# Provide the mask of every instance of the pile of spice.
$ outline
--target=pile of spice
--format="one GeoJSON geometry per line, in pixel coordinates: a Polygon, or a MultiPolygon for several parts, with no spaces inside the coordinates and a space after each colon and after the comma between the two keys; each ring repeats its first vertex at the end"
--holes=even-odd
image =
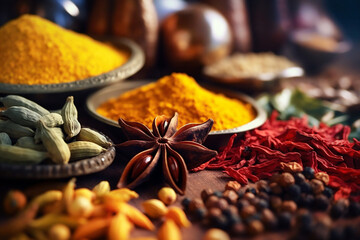
{"type": "Polygon", "coordinates": [[[210,118],[214,120],[213,130],[231,129],[247,123],[254,119],[255,113],[251,105],[236,99],[232,99],[220,94],[216,94],[199,86],[195,79],[185,74],[178,73],[174,73],[158,80],[157,82],[146,85],[123,94],[117,98],[113,98],[102,104],[97,110],[99,114],[111,119],[117,121],[120,117],[129,121],[141,122],[150,128],[154,118],[159,115],[173,116],[176,111],[181,117],[179,120],[179,126],[189,123],[204,122],[210,118]]]}
{"type": "Polygon", "coordinates": [[[350,131],[350,127],[339,124],[330,127],[324,124],[320,124],[319,127],[310,127],[305,116],[302,118],[293,118],[289,120],[277,120],[278,113],[274,111],[269,120],[261,127],[246,133],[244,139],[234,144],[235,134],[230,140],[226,148],[216,157],[194,170],[209,169],[224,169],[224,172],[238,181],[243,184],[248,183],[248,180],[255,182],[261,179],[266,179],[271,177],[275,173],[280,171],[281,163],[296,162],[305,167],[312,167],[315,172],[325,172],[330,176],[329,181],[329,186],[337,190],[335,194],[335,200],[342,198],[348,198],[352,193],[352,198],[359,200],[360,184],[360,141],[354,139],[354,142],[349,142],[348,138],[350,131]]]}
{"type": "Polygon", "coordinates": [[[282,165],[283,172],[273,175],[269,181],[262,180],[250,185],[242,186],[236,181],[229,181],[222,192],[208,188],[201,191],[201,198],[190,199],[185,197],[182,203],[191,220],[199,222],[206,228],[219,228],[224,230],[234,237],[258,235],[267,231],[289,230],[287,234],[290,239],[359,239],[360,232],[353,223],[353,219],[360,216],[360,203],[345,199],[334,201],[332,190],[327,186],[329,177],[326,173],[315,174],[313,169],[309,167],[303,169],[300,164],[293,162],[282,165]]]}
{"type": "Polygon", "coordinates": [[[120,66],[128,60],[128,53],[117,50],[109,45],[96,41],[85,35],[79,34],[69,30],[64,29],[53,23],[40,17],[32,15],[24,15],[19,18],[9,22],[0,28],[0,82],[12,84],[25,84],[29,85],[38,84],[50,84],[68,82],[79,80],[104,73],[114,69],[120,66]]]}
{"type": "Polygon", "coordinates": [[[20,190],[11,190],[7,193],[3,203],[4,211],[9,217],[0,223],[0,239],[57,239],[61,240],[94,239],[124,240],[131,239],[132,230],[137,227],[153,232],[153,236],[143,238],[166,240],[181,239],[181,228],[192,226],[182,208],[174,206],[165,206],[173,204],[176,200],[176,194],[172,188],[161,188],[158,194],[159,199],[150,199],[142,202],[145,214],[128,202],[139,197],[137,193],[126,188],[111,190],[109,182],[103,180],[91,189],[85,188],[76,188],[76,179],[72,178],[63,188],[44,191],[33,197],[30,197],[20,190]],[[155,234],[156,227],[151,219],[161,219],[162,223],[155,234]]]}
{"type": "Polygon", "coordinates": [[[270,52],[264,53],[252,53],[242,54],[238,53],[231,56],[208,66],[204,68],[204,73],[209,76],[221,78],[229,78],[252,77],[257,76],[261,74],[276,74],[282,71],[287,68],[296,66],[296,64],[292,62],[285,57],[276,55],[270,52]]]}

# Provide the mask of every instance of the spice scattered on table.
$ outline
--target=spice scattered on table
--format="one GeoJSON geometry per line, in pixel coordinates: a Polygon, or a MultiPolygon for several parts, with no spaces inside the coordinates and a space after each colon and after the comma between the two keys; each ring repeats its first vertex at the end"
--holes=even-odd
{"type": "Polygon", "coordinates": [[[214,121],[211,118],[202,124],[190,123],[177,130],[178,122],[178,115],[176,112],[173,117],[169,118],[163,115],[156,117],[153,121],[152,131],[142,124],[137,122],[130,122],[120,118],[118,122],[128,141],[116,145],[120,151],[132,158],[126,166],[118,183],[118,187],[134,187],[146,180],[153,173],[156,168],[162,168],[164,179],[177,193],[184,194],[186,187],[188,170],[197,167],[215,156],[217,152],[207,148],[202,145],[211,129],[214,121]]]}
{"type": "MultiPolygon", "coordinates": [[[[218,228],[227,232],[233,237],[258,235],[267,231],[287,230],[291,239],[306,239],[317,234],[320,230],[325,232],[327,236],[336,230],[342,230],[355,227],[351,220],[360,216],[360,203],[346,199],[334,200],[332,189],[327,184],[326,173],[316,174],[313,168],[307,167],[303,169],[301,165],[295,162],[282,164],[281,172],[272,176],[270,180],[260,180],[253,184],[239,186],[237,181],[231,181],[227,183],[224,190],[220,191],[209,188],[201,190],[200,198],[191,199],[184,197],[181,203],[192,221],[201,223],[204,228],[218,228]],[[343,224],[339,224],[338,219],[344,220],[343,224]]],[[[354,239],[360,236],[360,231],[356,230],[350,238],[354,239]]],[[[333,239],[328,237],[320,239],[333,239]]],[[[345,236],[343,231],[341,236],[345,236]]]]}
{"type": "Polygon", "coordinates": [[[49,84],[69,82],[83,79],[110,71],[122,65],[127,61],[129,53],[117,50],[111,46],[94,40],[88,36],[80,34],[64,29],[49,21],[37,16],[31,15],[24,15],[19,18],[9,22],[0,28],[0,82],[12,84],[25,84],[29,85],[38,84],[49,84]]]}
{"type": "Polygon", "coordinates": [[[186,74],[174,73],[158,80],[157,82],[149,84],[125,93],[116,98],[113,98],[101,104],[97,111],[101,115],[110,119],[117,121],[120,117],[129,121],[141,122],[145,125],[150,128],[153,120],[157,115],[162,115],[171,116],[177,111],[181,117],[179,120],[179,126],[192,122],[203,122],[210,118],[214,120],[213,130],[221,130],[235,128],[247,123],[254,119],[256,114],[250,104],[236,99],[229,98],[221,94],[216,94],[199,86],[197,82],[186,74]]]}
{"type": "Polygon", "coordinates": [[[235,136],[232,137],[223,152],[209,162],[193,170],[200,170],[205,168],[212,169],[223,169],[227,174],[243,184],[248,183],[248,180],[255,182],[261,179],[266,179],[270,177],[281,169],[281,163],[296,162],[304,167],[311,167],[315,173],[324,172],[329,175],[329,185],[337,190],[335,194],[335,200],[342,198],[347,198],[351,195],[352,198],[359,200],[360,182],[360,150],[360,142],[354,138],[354,142],[348,142],[348,136],[350,132],[350,127],[339,124],[330,127],[321,123],[319,127],[309,127],[306,117],[300,118],[293,118],[285,121],[277,120],[277,112],[274,112],[266,123],[261,127],[246,133],[243,140],[234,143],[235,136]]]}
{"type": "Polygon", "coordinates": [[[47,159],[51,159],[51,162],[57,164],[66,164],[70,161],[75,161],[96,156],[106,151],[112,144],[105,136],[92,129],[82,127],[78,120],[78,113],[75,105],[73,96],[68,97],[60,114],[55,112],[51,112],[32,101],[23,97],[16,95],[9,95],[0,98],[0,102],[4,107],[0,112],[0,131],[2,138],[0,142],[0,163],[13,164],[38,164],[43,162],[47,159]]]}
{"type": "MultiPolygon", "coordinates": [[[[93,189],[83,188],[76,188],[76,179],[72,178],[62,189],[55,189],[46,191],[32,198],[24,198],[28,203],[23,206],[16,212],[10,211],[11,215],[4,221],[0,223],[0,239],[59,239],[66,240],[73,239],[104,239],[115,240],[130,239],[132,230],[137,227],[153,232],[157,229],[149,218],[137,208],[132,205],[128,202],[140,196],[137,193],[126,188],[111,190],[108,181],[102,181],[96,185],[93,189]]],[[[158,238],[154,237],[144,237],[144,239],[161,239],[166,240],[181,239],[181,228],[188,227],[191,225],[184,212],[181,208],[174,206],[167,207],[163,205],[165,212],[158,221],[163,221],[157,232],[158,238]]],[[[25,195],[18,190],[13,190],[7,195],[12,199],[16,200],[18,197],[14,195],[15,191],[25,195]]],[[[156,200],[164,204],[159,200],[155,199],[150,199],[151,203],[156,200]]],[[[5,200],[5,207],[8,207],[8,202],[5,200]]]]}

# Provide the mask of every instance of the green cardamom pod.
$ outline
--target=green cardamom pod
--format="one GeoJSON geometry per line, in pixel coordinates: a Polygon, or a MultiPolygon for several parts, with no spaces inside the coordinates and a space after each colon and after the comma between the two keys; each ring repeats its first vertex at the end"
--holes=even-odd
{"type": "Polygon", "coordinates": [[[0,132],[0,144],[8,145],[12,145],[12,142],[8,134],[4,132],[0,132]]]}
{"type": "Polygon", "coordinates": [[[24,164],[37,164],[41,162],[48,157],[47,153],[45,152],[37,151],[32,149],[22,148],[17,146],[5,145],[0,145],[0,162],[3,163],[24,164]]]}
{"type": "Polygon", "coordinates": [[[45,115],[40,118],[45,124],[46,126],[51,127],[57,127],[63,125],[64,123],[63,119],[61,115],[57,113],[52,113],[45,115]]]}
{"type": "Polygon", "coordinates": [[[86,141],[75,141],[68,144],[71,154],[71,160],[76,160],[88,158],[96,156],[105,151],[107,150],[95,143],[86,141]]]}
{"type": "Polygon", "coordinates": [[[31,128],[20,125],[15,123],[10,120],[0,120],[0,131],[8,134],[10,138],[15,139],[26,136],[34,136],[34,130],[31,129],[31,128]]]}
{"type": "Polygon", "coordinates": [[[81,128],[81,129],[79,133],[76,138],[79,141],[87,141],[95,143],[105,148],[107,148],[111,146],[112,145],[111,142],[109,142],[105,136],[98,132],[89,128],[81,128]]]}
{"type": "Polygon", "coordinates": [[[55,130],[54,129],[56,128],[51,128],[47,127],[43,121],[39,119],[38,127],[40,135],[41,141],[45,147],[51,159],[54,163],[61,164],[67,164],[70,159],[70,150],[68,146],[60,134],[55,130]]]}
{"type": "Polygon", "coordinates": [[[27,108],[41,115],[42,116],[50,113],[48,110],[42,107],[36,103],[32,101],[21,96],[15,95],[7,95],[6,97],[2,97],[1,96],[0,101],[4,106],[6,108],[8,108],[14,106],[22,106],[27,108]]]}
{"type": "Polygon", "coordinates": [[[15,145],[23,148],[27,148],[39,151],[46,151],[46,150],[43,144],[36,144],[34,138],[32,137],[22,137],[20,138],[19,138],[15,144],[15,145]]]}
{"type": "Polygon", "coordinates": [[[81,128],[81,126],[78,120],[78,113],[75,105],[74,104],[74,100],[73,96],[69,96],[66,101],[66,102],[63,107],[61,113],[64,123],[63,128],[65,132],[67,135],[66,139],[68,140],[76,136],[80,132],[81,128]]]}
{"type": "MultiPolygon", "coordinates": [[[[37,144],[41,143],[41,136],[39,128],[37,127],[35,131],[34,140],[35,144],[37,144]]],[[[62,137],[64,140],[65,138],[65,136],[62,130],[62,128],[58,127],[52,127],[53,131],[57,131],[55,132],[62,137]]]]}
{"type": "Polygon", "coordinates": [[[12,106],[2,111],[0,111],[0,116],[2,116],[6,117],[16,123],[26,127],[35,128],[38,120],[41,118],[41,115],[25,107],[21,106],[12,106]]]}

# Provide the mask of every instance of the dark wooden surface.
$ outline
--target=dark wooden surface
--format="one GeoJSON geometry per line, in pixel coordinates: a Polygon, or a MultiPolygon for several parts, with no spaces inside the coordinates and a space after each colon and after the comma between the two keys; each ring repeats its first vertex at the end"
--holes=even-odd
{"type": "MultiPolygon", "coordinates": [[[[95,90],[92,90],[79,93],[73,93],[55,94],[47,96],[30,95],[26,96],[38,101],[50,109],[56,109],[60,108],[65,100],[66,96],[71,95],[75,95],[75,102],[79,111],[79,118],[82,125],[98,130],[111,138],[114,143],[121,143],[124,139],[122,135],[120,129],[105,124],[92,118],[87,111],[85,107],[85,101],[87,96],[95,90]]],[[[190,173],[188,177],[186,196],[193,198],[200,196],[200,191],[205,188],[211,188],[215,190],[223,190],[225,184],[229,179],[226,174],[219,171],[202,171],[195,173],[190,173]]],[[[127,161],[118,153],[113,163],[106,169],[100,172],[84,176],[79,176],[76,183],[77,187],[84,187],[93,188],[99,181],[106,180],[110,182],[112,189],[115,189],[123,169],[127,161]]],[[[0,178],[0,201],[2,202],[5,193],[11,189],[20,189],[31,195],[43,190],[48,186],[57,186],[66,183],[69,179],[48,180],[10,179],[0,178]]],[[[158,190],[165,185],[158,179],[150,180],[134,190],[139,193],[140,198],[131,202],[141,209],[140,203],[144,200],[157,197],[158,190]]],[[[190,228],[182,230],[183,235],[183,239],[201,239],[205,229],[198,224],[194,224],[190,228]]],[[[266,234],[253,239],[284,239],[289,234],[279,233],[266,233],[266,234]]],[[[154,236],[154,233],[136,228],[131,236],[154,236]]],[[[346,72],[350,68],[357,70],[352,66],[348,64],[348,60],[338,63],[342,72],[346,72]]],[[[176,204],[180,206],[180,201],[183,197],[179,196],[179,199],[176,204]]],[[[0,218],[3,218],[3,213],[0,211],[0,218]]],[[[158,227],[160,222],[155,222],[158,227]]],[[[226,144],[222,142],[221,145],[226,144]]]]}

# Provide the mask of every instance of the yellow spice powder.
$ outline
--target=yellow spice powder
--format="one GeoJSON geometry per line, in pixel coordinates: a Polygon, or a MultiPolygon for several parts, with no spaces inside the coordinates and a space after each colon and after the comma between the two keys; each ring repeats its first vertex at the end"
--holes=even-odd
{"type": "Polygon", "coordinates": [[[94,40],[88,36],[65,29],[49,21],[37,16],[31,15],[24,15],[19,18],[9,22],[0,28],[0,82],[14,84],[48,84],[70,82],[101,74],[112,70],[126,62],[129,54],[126,52],[119,51],[110,46],[94,40]]]}
{"type": "Polygon", "coordinates": [[[218,130],[229,129],[240,126],[253,120],[255,116],[254,110],[250,104],[242,102],[236,99],[231,99],[221,94],[216,94],[201,87],[197,83],[194,79],[185,74],[177,73],[173,73],[172,75],[164,77],[155,82],[130,91],[116,98],[113,98],[102,104],[97,110],[99,114],[116,121],[121,117],[127,120],[132,121],[140,122],[151,128],[152,120],[158,115],[165,115],[171,117],[175,112],[179,112],[179,126],[189,123],[199,123],[211,118],[215,121],[212,130],[218,130]]]}

